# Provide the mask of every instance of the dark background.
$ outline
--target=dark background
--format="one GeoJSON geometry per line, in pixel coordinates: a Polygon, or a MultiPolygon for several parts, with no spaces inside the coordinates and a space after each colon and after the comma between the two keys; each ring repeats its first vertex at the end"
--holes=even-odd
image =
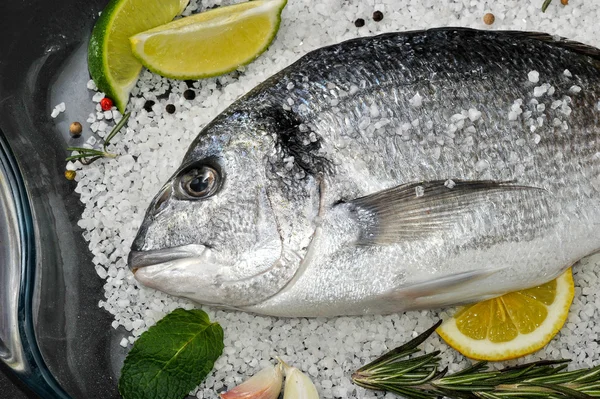
{"type": "MultiPolygon", "coordinates": [[[[101,399],[119,398],[116,382],[126,351],[117,344],[127,332],[110,328],[112,316],[97,306],[103,295],[103,282],[95,273],[90,253],[77,225],[83,207],[74,191],[75,183],[64,179],[66,148],[71,145],[80,146],[89,135],[86,117],[93,110],[92,95],[85,86],[88,80],[86,57],[87,44],[95,19],[109,0],[0,0],[0,129],[10,145],[23,176],[37,228],[36,278],[32,318],[37,342],[45,364],[59,384],[72,398],[101,399]],[[78,119],[84,126],[84,136],[76,140],[69,138],[68,125],[78,119]],[[50,118],[51,108],[63,101],[67,103],[67,111],[55,119],[50,118]]],[[[10,372],[7,379],[7,366],[0,362],[0,399],[21,399],[32,395],[17,393],[25,387],[10,372]]]]}
{"type": "Polygon", "coordinates": [[[10,373],[10,371],[4,364],[0,363],[0,371],[3,371],[0,374],[0,398],[13,399],[17,399],[40,398],[29,390],[21,383],[13,378],[12,380],[6,375],[3,373],[10,373]]]}

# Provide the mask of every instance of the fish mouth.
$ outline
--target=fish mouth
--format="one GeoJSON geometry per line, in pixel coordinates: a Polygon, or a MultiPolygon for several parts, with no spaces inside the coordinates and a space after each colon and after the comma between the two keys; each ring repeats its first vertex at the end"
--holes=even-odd
{"type": "Polygon", "coordinates": [[[199,258],[210,248],[204,245],[196,244],[190,244],[188,245],[154,250],[142,251],[131,250],[128,257],[128,265],[131,271],[135,274],[137,270],[147,267],[154,266],[187,258],[199,258]]]}

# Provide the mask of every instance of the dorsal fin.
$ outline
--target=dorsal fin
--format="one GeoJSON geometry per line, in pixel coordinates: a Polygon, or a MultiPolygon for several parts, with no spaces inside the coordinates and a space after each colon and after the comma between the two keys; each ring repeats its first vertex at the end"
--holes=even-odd
{"type": "Polygon", "coordinates": [[[504,33],[518,37],[528,38],[548,43],[571,51],[583,55],[588,56],[600,62],[600,49],[595,47],[555,35],[551,35],[546,33],[538,32],[507,31],[506,31],[504,33]]]}
{"type": "MultiPolygon", "coordinates": [[[[504,31],[500,30],[501,31],[484,31],[494,35],[503,35],[526,39],[541,41],[582,55],[588,56],[599,62],[598,67],[600,67],[600,49],[592,46],[555,35],[542,32],[532,32],[508,30],[504,31]]],[[[426,32],[447,31],[470,32],[478,36],[483,31],[475,29],[460,27],[444,27],[442,28],[434,28],[426,30],[426,32]]]]}

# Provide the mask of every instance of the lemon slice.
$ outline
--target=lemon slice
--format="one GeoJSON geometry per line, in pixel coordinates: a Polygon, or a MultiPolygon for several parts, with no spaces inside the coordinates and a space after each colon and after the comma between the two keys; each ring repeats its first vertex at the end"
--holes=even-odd
{"type": "Polygon", "coordinates": [[[280,15],[288,0],[256,0],[211,10],[174,21],[168,24],[138,34],[130,38],[133,53],[149,70],[166,77],[178,79],[196,79],[224,74],[252,61],[268,48],[275,36],[280,24],[280,15]]]}
{"type": "Polygon", "coordinates": [[[98,88],[114,101],[120,111],[124,112],[131,90],[137,81],[142,65],[131,53],[129,37],[135,34],[169,22],[186,7],[189,0],[111,0],[102,13],[94,27],[88,49],[88,63],[91,76],[98,88]]]}
{"type": "Polygon", "coordinates": [[[547,283],[533,288],[506,294],[502,296],[464,307],[458,310],[454,316],[443,323],[437,330],[438,334],[452,347],[467,357],[479,360],[499,361],[517,358],[539,350],[549,342],[558,332],[565,322],[574,296],[574,286],[571,269],[569,269],[556,279],[547,283]]]}

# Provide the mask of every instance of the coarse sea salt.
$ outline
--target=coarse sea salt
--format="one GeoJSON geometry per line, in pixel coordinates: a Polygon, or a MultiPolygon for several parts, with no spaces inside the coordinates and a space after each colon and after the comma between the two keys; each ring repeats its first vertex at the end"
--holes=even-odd
{"type": "Polygon", "coordinates": [[[470,108],[468,111],[468,115],[469,119],[473,122],[477,121],[481,116],[482,114],[481,112],[474,108],[470,108]]]}
{"type": "Polygon", "coordinates": [[[51,111],[51,116],[52,118],[56,118],[60,113],[65,112],[66,108],[66,104],[63,102],[61,102],[54,107],[52,113],[51,111]]]}
{"type": "Polygon", "coordinates": [[[420,107],[422,104],[422,96],[418,93],[417,93],[409,100],[409,104],[414,107],[420,107]]]}
{"type": "Polygon", "coordinates": [[[536,86],[534,89],[533,95],[536,97],[540,97],[546,93],[547,93],[548,89],[549,88],[545,85],[541,85],[543,86],[536,86]]]}
{"type": "Polygon", "coordinates": [[[456,183],[451,179],[447,179],[444,184],[445,186],[446,187],[450,189],[454,188],[456,185],[456,183]]]}
{"type": "MultiPolygon", "coordinates": [[[[238,73],[193,82],[197,100],[184,105],[182,82],[169,80],[143,70],[127,110],[133,112],[127,124],[111,143],[111,151],[120,155],[114,159],[102,159],[84,167],[77,161],[67,168],[77,170],[77,189],[85,208],[78,223],[93,255],[94,269],[104,281],[104,299],[98,305],[115,316],[112,325],[122,336],[118,345],[130,346],[141,333],[177,307],[194,308],[193,303],[141,286],[127,269],[127,254],[148,205],[158,190],[177,168],[190,143],[208,122],[244,93],[312,49],[361,36],[442,26],[482,27],[481,17],[491,4],[484,0],[446,0],[443,7],[431,0],[381,1],[367,0],[325,1],[318,9],[310,2],[289,2],[283,11],[280,31],[268,51],[238,73]],[[384,10],[385,19],[356,29],[353,22],[358,18],[366,18],[376,9],[384,10]],[[177,112],[171,115],[163,111],[168,103],[176,104],[177,112]],[[150,113],[142,109],[146,100],[156,101],[150,113]]],[[[225,332],[225,349],[208,378],[193,393],[199,398],[218,399],[218,392],[237,385],[280,356],[312,377],[322,398],[380,398],[393,396],[363,389],[352,384],[349,377],[353,371],[385,352],[411,339],[441,318],[448,317],[450,310],[415,311],[386,316],[343,317],[327,319],[282,319],[204,307],[211,319],[220,322],[225,332]]],[[[583,260],[573,271],[577,293],[565,328],[543,349],[524,358],[492,366],[498,367],[545,359],[557,359],[564,355],[574,359],[570,368],[588,367],[600,363],[598,340],[600,333],[600,293],[596,288],[600,279],[600,256],[583,260]]],[[[496,0],[491,7],[496,16],[495,29],[544,31],[596,46],[600,45],[595,22],[600,19],[600,8],[592,1],[572,2],[567,8],[552,4],[545,14],[530,3],[511,0],[496,0]],[[573,18],[575,11],[586,18],[573,18]]],[[[570,104],[565,100],[548,101],[544,110],[536,107],[539,103],[526,98],[531,107],[506,105],[515,121],[526,111],[549,112],[547,125],[568,128],[565,114],[556,110],[570,104]]],[[[446,345],[435,334],[422,345],[427,351],[442,350],[441,364],[453,372],[472,363],[446,345]]],[[[464,126],[466,118],[474,123],[482,116],[474,109],[456,110],[466,117],[452,124],[461,145],[472,147],[477,144],[472,135],[477,138],[475,126],[464,126]],[[458,130],[458,122],[463,122],[463,130],[458,130]]],[[[120,116],[112,112],[112,121],[99,105],[91,103],[87,121],[95,132],[101,127],[96,112],[101,112],[104,131],[109,131],[120,116]]],[[[406,115],[402,126],[396,133],[404,140],[411,140],[421,126],[430,126],[427,118],[421,125],[414,115],[406,115]]],[[[188,15],[215,5],[232,4],[233,0],[208,0],[202,4],[192,0],[183,14],[188,15]]],[[[566,69],[560,77],[542,77],[554,83],[559,96],[566,94],[557,80],[569,81],[574,75],[566,69]]],[[[542,142],[541,128],[515,143],[520,146],[542,142]]],[[[341,95],[352,95],[367,87],[367,81],[359,78],[341,95]]],[[[539,95],[552,95],[553,86],[547,84],[535,89],[539,95]]],[[[491,167],[487,160],[480,160],[475,168],[483,174],[491,167]]],[[[419,94],[412,96],[411,107],[423,106],[424,98],[419,94]]],[[[378,119],[368,122],[385,130],[386,121],[378,119]]],[[[91,100],[97,104],[104,97],[104,93],[94,93],[91,100]]],[[[527,78],[533,83],[539,83],[539,77],[530,73],[527,78]]],[[[281,105],[285,110],[295,106],[284,99],[281,105]]],[[[98,90],[92,81],[88,81],[87,89],[98,90]]],[[[436,156],[440,147],[430,147],[436,156]]],[[[450,189],[452,179],[444,183],[450,189]]]]}
{"type": "Polygon", "coordinates": [[[533,83],[538,83],[539,81],[539,72],[537,71],[532,71],[528,73],[528,80],[533,83]]]}

